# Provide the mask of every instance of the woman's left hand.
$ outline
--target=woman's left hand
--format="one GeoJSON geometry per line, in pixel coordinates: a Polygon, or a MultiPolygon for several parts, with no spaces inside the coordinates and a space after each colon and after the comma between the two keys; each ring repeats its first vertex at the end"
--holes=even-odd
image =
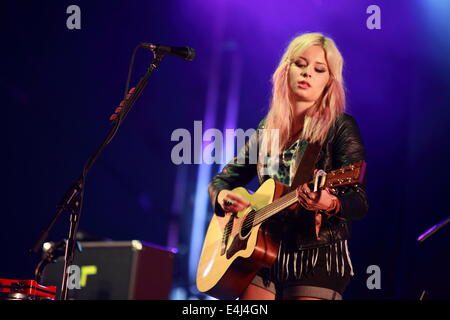
{"type": "Polygon", "coordinates": [[[315,192],[311,191],[306,182],[304,184],[297,188],[296,192],[297,194],[297,198],[300,204],[306,209],[311,211],[324,210],[328,209],[332,203],[332,201],[335,196],[331,194],[327,188],[323,189],[319,189],[319,191],[315,192]]]}

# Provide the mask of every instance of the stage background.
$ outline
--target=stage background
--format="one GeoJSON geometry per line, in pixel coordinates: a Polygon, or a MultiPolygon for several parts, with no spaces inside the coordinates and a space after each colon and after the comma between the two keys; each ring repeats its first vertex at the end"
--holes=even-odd
{"type": "MultiPolygon", "coordinates": [[[[54,213],[56,204],[109,129],[109,117],[122,99],[132,49],[141,41],[196,48],[198,57],[192,62],[166,57],[115,138],[93,168],[87,180],[80,230],[94,237],[116,240],[140,240],[177,250],[172,299],[208,298],[196,291],[194,280],[196,258],[211,211],[206,188],[209,179],[220,169],[218,165],[173,164],[171,150],[178,143],[170,140],[172,132],[179,127],[194,132],[194,121],[203,121],[203,131],[209,128],[255,128],[267,111],[271,88],[270,79],[287,44],[296,34],[319,31],[334,39],[345,60],[344,73],[348,101],[347,110],[358,121],[367,151],[367,177],[370,205],[368,216],[354,224],[350,246],[355,275],[345,295],[345,299],[418,299],[423,290],[428,290],[430,299],[449,298],[450,227],[445,227],[421,245],[415,239],[427,229],[448,216],[449,147],[450,99],[450,2],[434,0],[382,1],[255,1],[225,0],[205,1],[2,1],[0,5],[1,59],[0,89],[4,123],[3,132],[0,252],[0,278],[31,279],[39,257],[26,253],[54,213]],[[68,30],[66,7],[74,4],[81,8],[81,30],[68,30]],[[381,10],[381,29],[369,30],[366,25],[368,6],[376,4],[381,10]],[[370,264],[381,268],[381,290],[369,290],[366,284],[370,264]]],[[[137,53],[132,84],[145,72],[152,53],[142,50],[137,53]]],[[[48,239],[54,242],[66,237],[69,217],[65,215],[60,219],[48,239]]],[[[254,189],[258,186],[254,180],[249,187],[254,189]]]]}

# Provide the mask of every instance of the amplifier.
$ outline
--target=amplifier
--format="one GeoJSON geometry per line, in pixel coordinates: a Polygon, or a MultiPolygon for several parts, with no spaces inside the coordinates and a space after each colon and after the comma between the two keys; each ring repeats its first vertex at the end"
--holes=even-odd
{"type": "MultiPolygon", "coordinates": [[[[70,268],[68,298],[78,300],[134,300],[138,299],[155,300],[168,299],[171,287],[175,250],[171,250],[136,240],[131,241],[119,241],[81,242],[82,252],[75,251],[74,263],[70,268]]],[[[43,285],[57,286],[57,299],[60,295],[64,258],[60,257],[56,263],[47,265],[43,273],[43,285]]]]}

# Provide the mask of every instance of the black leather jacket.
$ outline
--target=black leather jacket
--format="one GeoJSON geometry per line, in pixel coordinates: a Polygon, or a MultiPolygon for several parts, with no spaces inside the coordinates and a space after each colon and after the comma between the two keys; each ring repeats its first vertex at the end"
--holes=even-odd
{"type": "MultiPolygon", "coordinates": [[[[340,213],[329,217],[324,215],[318,238],[316,237],[314,223],[314,213],[303,208],[298,208],[295,213],[282,214],[278,215],[277,221],[284,225],[283,239],[300,249],[312,248],[324,246],[337,241],[348,239],[351,234],[351,221],[363,218],[368,210],[368,201],[367,190],[365,181],[361,184],[336,188],[336,193],[341,205],[340,213]]],[[[329,130],[327,138],[322,146],[315,168],[329,172],[355,163],[365,159],[365,151],[359,128],[355,120],[351,115],[343,113],[329,130]]],[[[258,174],[260,184],[269,177],[260,175],[258,169],[261,164],[251,164],[247,161],[243,164],[236,163],[236,157],[224,167],[222,171],[214,176],[208,188],[210,198],[215,214],[220,215],[225,214],[217,201],[218,192],[224,189],[230,190],[236,187],[246,185],[258,174]]],[[[249,140],[241,151],[247,156],[252,139],[249,140]]],[[[257,128],[264,128],[264,118],[257,128]]]]}

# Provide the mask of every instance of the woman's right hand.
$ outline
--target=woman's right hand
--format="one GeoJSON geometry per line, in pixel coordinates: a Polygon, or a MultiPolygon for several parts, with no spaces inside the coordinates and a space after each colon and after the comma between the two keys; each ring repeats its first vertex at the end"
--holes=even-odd
{"type": "Polygon", "coordinates": [[[225,212],[231,212],[236,213],[243,210],[249,206],[251,205],[251,203],[242,198],[240,195],[229,190],[221,190],[218,195],[218,196],[217,200],[219,204],[225,212]]]}

